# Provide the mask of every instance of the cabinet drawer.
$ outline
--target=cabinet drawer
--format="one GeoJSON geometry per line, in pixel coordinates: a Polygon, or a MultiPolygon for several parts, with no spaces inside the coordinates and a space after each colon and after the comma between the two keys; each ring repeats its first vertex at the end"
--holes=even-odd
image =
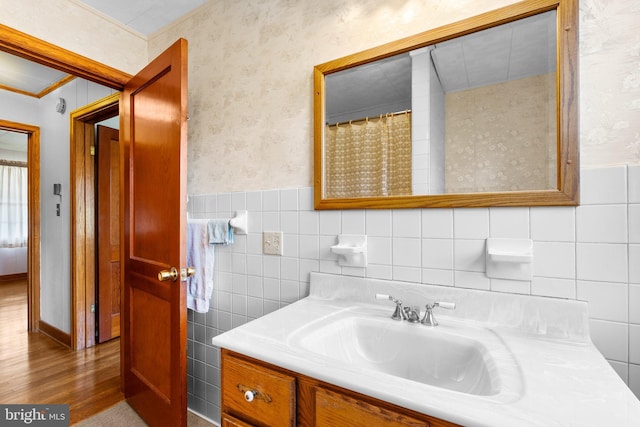
{"type": "Polygon", "coordinates": [[[252,427],[251,425],[240,420],[227,414],[223,413],[221,419],[221,426],[224,427],[252,427]]]}
{"type": "Polygon", "coordinates": [[[339,426],[362,427],[380,426],[391,427],[427,427],[431,424],[427,421],[419,420],[406,415],[359,400],[321,388],[317,388],[315,392],[315,417],[314,424],[317,426],[339,426]]]}
{"type": "Polygon", "coordinates": [[[274,426],[295,426],[295,378],[256,364],[250,363],[223,352],[222,357],[222,411],[255,425],[274,426]]]}

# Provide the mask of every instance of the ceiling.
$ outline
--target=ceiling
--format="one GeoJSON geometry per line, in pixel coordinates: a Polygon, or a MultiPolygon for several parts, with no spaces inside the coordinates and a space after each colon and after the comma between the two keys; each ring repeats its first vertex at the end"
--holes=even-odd
{"type": "MultiPolygon", "coordinates": [[[[165,26],[187,14],[209,0],[73,0],[88,8],[96,10],[100,14],[104,15],[147,37],[165,26]]],[[[40,98],[53,90],[66,83],[73,77],[64,73],[0,51],[0,90],[7,90],[29,96],[40,98]]],[[[26,151],[26,138],[21,134],[22,138],[12,132],[0,131],[0,148],[26,151]]]]}
{"type": "Polygon", "coordinates": [[[150,35],[207,2],[209,0],[90,0],[75,0],[79,3],[83,3],[92,8],[106,15],[132,29],[146,36],[150,35]]]}
{"type": "MultiPolygon", "coordinates": [[[[555,71],[556,49],[556,19],[555,10],[466,35],[430,46],[431,59],[441,86],[445,93],[455,92],[547,73],[555,71]]],[[[343,122],[386,113],[392,105],[395,112],[411,108],[412,86],[412,62],[409,52],[331,74],[326,77],[327,90],[326,103],[328,123],[343,122]],[[378,106],[380,111],[369,111],[364,117],[360,112],[371,109],[365,107],[378,106]]]]}

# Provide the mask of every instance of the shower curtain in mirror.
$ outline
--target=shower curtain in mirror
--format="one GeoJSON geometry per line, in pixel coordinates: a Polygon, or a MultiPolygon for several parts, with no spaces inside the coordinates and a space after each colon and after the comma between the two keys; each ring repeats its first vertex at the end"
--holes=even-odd
{"type": "Polygon", "coordinates": [[[28,192],[27,167],[9,165],[5,162],[0,164],[0,247],[19,247],[27,245],[28,233],[28,192]]]}
{"type": "Polygon", "coordinates": [[[348,123],[327,126],[325,133],[325,197],[330,198],[361,197],[373,197],[411,194],[412,184],[412,165],[411,117],[410,112],[395,114],[348,123]]]}

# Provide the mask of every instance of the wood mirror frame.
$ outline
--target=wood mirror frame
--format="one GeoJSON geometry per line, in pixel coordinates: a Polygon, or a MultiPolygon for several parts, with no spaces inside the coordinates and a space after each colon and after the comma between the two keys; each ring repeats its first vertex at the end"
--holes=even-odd
{"type": "Polygon", "coordinates": [[[314,199],[315,209],[355,209],[372,208],[379,209],[445,207],[533,206],[576,206],[579,202],[578,85],[578,0],[527,0],[393,42],[315,66],[314,71],[314,199]],[[325,109],[325,76],[340,71],[482,30],[555,9],[557,13],[556,84],[557,90],[556,104],[557,118],[557,189],[546,190],[466,193],[450,194],[339,198],[328,198],[324,196],[325,177],[324,151],[325,109]]]}

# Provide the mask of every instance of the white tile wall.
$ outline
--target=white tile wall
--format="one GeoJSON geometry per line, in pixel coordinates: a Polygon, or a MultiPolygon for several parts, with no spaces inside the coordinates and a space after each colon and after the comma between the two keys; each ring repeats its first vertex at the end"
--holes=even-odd
{"type": "Polygon", "coordinates": [[[575,209],[568,209],[564,207],[541,207],[530,210],[531,226],[531,238],[537,241],[562,242],[574,242],[576,229],[575,224],[575,209]]]}
{"type": "Polygon", "coordinates": [[[624,322],[628,322],[628,295],[629,289],[628,284],[591,281],[577,281],[577,299],[589,302],[589,314],[592,319],[597,319],[624,322]]]}
{"type": "Polygon", "coordinates": [[[640,243],[640,203],[638,204],[628,204],[628,213],[629,225],[628,229],[629,233],[628,239],[629,243],[640,243]]]}
{"type": "Polygon", "coordinates": [[[237,235],[234,245],[216,247],[216,283],[211,309],[206,316],[190,312],[189,333],[189,400],[207,408],[205,414],[216,421],[219,416],[219,374],[216,349],[209,344],[212,336],[261,316],[308,295],[309,271],[318,271],[489,290],[585,300],[589,302],[592,340],[622,378],[640,396],[640,166],[616,166],[581,170],[582,205],[574,207],[313,211],[313,189],[307,188],[191,196],[189,204],[191,217],[198,218],[230,216],[237,209],[249,209],[249,235],[237,235]],[[532,281],[489,280],[485,274],[485,238],[490,237],[531,237],[534,242],[534,275],[532,281]],[[336,255],[328,250],[341,234],[367,234],[369,265],[365,268],[348,268],[339,266],[336,255]],[[262,230],[284,232],[284,256],[262,255],[262,230]]]}
{"type": "Polygon", "coordinates": [[[430,210],[422,210],[422,238],[440,238],[449,239],[453,238],[453,209],[434,209],[430,210]]]}
{"type": "Polygon", "coordinates": [[[640,365],[630,364],[628,373],[629,377],[628,382],[629,380],[629,386],[636,396],[640,396],[640,365]]]}
{"type": "MultiPolygon", "coordinates": [[[[587,168],[581,169],[580,180],[581,205],[602,204],[618,204],[627,203],[627,193],[628,183],[626,166],[613,167],[587,168]]],[[[635,186],[638,183],[630,183],[635,186]]]]}
{"type": "Polygon", "coordinates": [[[640,203],[640,165],[628,165],[628,202],[637,204],[640,203]]]}
{"type": "Polygon", "coordinates": [[[629,363],[636,364],[640,365],[640,325],[634,324],[629,324],[629,363]]]}
{"type": "Polygon", "coordinates": [[[575,280],[546,277],[534,277],[531,283],[531,294],[536,295],[572,299],[576,299],[576,284],[575,280]]]}
{"type": "Polygon", "coordinates": [[[490,208],[490,233],[491,237],[524,238],[530,238],[530,209],[526,208],[490,208]]]}
{"type": "Polygon", "coordinates": [[[606,281],[624,283],[628,283],[628,264],[627,260],[628,250],[628,245],[622,244],[595,244],[579,243],[576,245],[577,271],[577,278],[585,280],[606,281]]]}
{"type": "Polygon", "coordinates": [[[628,362],[628,352],[629,348],[628,341],[628,336],[629,326],[627,323],[613,322],[591,319],[590,324],[590,332],[593,341],[605,358],[615,361],[624,362],[628,362]]]}
{"type": "Polygon", "coordinates": [[[580,242],[605,243],[627,243],[628,230],[627,229],[627,204],[622,205],[587,205],[579,206],[576,210],[576,219],[577,241],[580,242]]]}

